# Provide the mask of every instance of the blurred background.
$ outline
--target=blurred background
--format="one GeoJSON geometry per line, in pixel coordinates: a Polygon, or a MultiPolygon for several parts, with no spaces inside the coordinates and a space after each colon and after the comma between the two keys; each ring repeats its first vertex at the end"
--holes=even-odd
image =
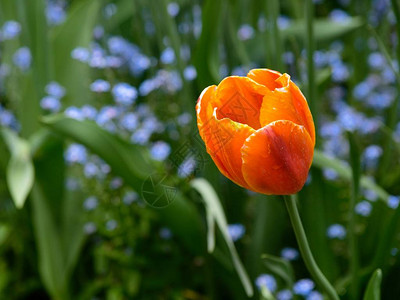
{"type": "Polygon", "coordinates": [[[313,114],[318,136],[314,162],[306,186],[298,195],[301,216],[317,263],[343,299],[361,299],[373,274],[371,291],[385,299],[400,299],[399,236],[400,153],[399,94],[400,23],[399,2],[387,0],[259,0],[175,0],[0,0],[0,299],[301,299],[314,300],[323,299],[322,292],[311,278],[300,256],[282,197],[256,194],[238,187],[220,174],[207,154],[197,131],[194,107],[202,89],[230,75],[246,75],[251,68],[268,68],[288,73],[306,96],[313,114]]]}

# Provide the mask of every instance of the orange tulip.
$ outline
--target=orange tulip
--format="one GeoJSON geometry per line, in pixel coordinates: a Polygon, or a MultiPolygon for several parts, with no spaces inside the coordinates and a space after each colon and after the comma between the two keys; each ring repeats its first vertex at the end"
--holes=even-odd
{"type": "Polygon", "coordinates": [[[222,174],[240,186],[259,193],[268,194],[284,195],[293,194],[301,190],[306,180],[312,161],[315,143],[315,130],[313,120],[306,100],[300,90],[290,79],[289,75],[266,69],[254,69],[249,72],[246,77],[232,76],[226,78],[217,86],[209,86],[201,93],[196,106],[198,128],[208,152],[222,174]]]}

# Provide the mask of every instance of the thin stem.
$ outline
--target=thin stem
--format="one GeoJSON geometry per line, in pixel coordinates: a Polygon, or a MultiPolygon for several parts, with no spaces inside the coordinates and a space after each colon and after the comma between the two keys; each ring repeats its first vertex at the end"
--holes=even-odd
{"type": "Polygon", "coordinates": [[[326,278],[319,268],[315,261],[308,243],[306,235],[301,221],[297,207],[295,198],[291,195],[289,196],[284,196],[284,198],[287,208],[292,224],[299,247],[301,253],[307,268],[318,285],[323,288],[323,289],[331,300],[340,300],[335,290],[326,278]]]}
{"type": "Polygon", "coordinates": [[[350,159],[352,170],[352,189],[349,206],[348,234],[349,241],[350,255],[350,271],[352,278],[352,280],[350,292],[353,299],[358,299],[359,281],[359,259],[357,242],[357,238],[355,230],[356,225],[355,210],[356,203],[359,195],[359,189],[360,175],[361,171],[358,147],[356,141],[354,134],[348,131],[348,138],[350,146],[350,159]]]}

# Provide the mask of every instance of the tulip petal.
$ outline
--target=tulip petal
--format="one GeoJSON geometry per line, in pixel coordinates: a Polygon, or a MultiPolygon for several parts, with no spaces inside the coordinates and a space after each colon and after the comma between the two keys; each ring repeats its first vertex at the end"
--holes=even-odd
{"type": "Polygon", "coordinates": [[[228,118],[234,121],[242,124],[246,124],[255,129],[261,128],[259,119],[260,109],[263,101],[263,97],[268,90],[268,88],[257,83],[251,79],[246,77],[231,76],[226,78],[218,85],[215,107],[218,107],[217,114],[218,119],[228,118]]]}
{"type": "Polygon", "coordinates": [[[214,105],[217,86],[216,88],[215,84],[204,89],[200,96],[199,97],[196,106],[197,123],[201,137],[204,139],[202,133],[202,128],[203,124],[207,123],[212,117],[214,112],[214,105]]]}
{"type": "Polygon", "coordinates": [[[248,188],[248,186],[242,175],[242,166],[241,149],[245,141],[255,130],[244,124],[238,123],[226,118],[219,120],[216,118],[216,114],[213,115],[215,116],[202,126],[202,136],[206,145],[207,151],[211,156],[220,171],[231,180],[243,187],[248,188]]]}
{"type": "Polygon", "coordinates": [[[312,162],[314,144],[309,134],[305,128],[287,120],[274,122],[258,130],[248,137],[242,148],[242,170],[244,178],[251,189],[257,192],[265,194],[271,194],[284,195],[297,193],[303,186],[307,178],[308,172],[312,162]]]}
{"type": "Polygon", "coordinates": [[[264,97],[260,113],[260,124],[262,127],[268,125],[268,124],[278,120],[288,120],[305,127],[309,134],[314,144],[315,144],[315,131],[311,113],[308,107],[307,101],[297,86],[290,80],[290,75],[284,74],[274,81],[278,86],[273,90],[269,91],[264,97]]]}
{"type": "Polygon", "coordinates": [[[270,90],[273,90],[282,86],[282,85],[279,84],[275,82],[278,78],[282,76],[282,74],[276,71],[268,69],[251,69],[247,75],[247,77],[253,80],[259,84],[265,86],[270,90]]]}

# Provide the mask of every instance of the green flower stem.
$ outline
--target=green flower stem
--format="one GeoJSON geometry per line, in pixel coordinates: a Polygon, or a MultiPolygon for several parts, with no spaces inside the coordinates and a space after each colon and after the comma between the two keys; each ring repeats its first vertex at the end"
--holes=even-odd
{"type": "Polygon", "coordinates": [[[288,196],[284,196],[284,198],[291,221],[302,256],[307,268],[318,285],[323,289],[330,299],[335,300],[340,300],[335,290],[326,278],[319,268],[315,261],[313,256],[309,245],[307,239],[299,214],[297,207],[296,201],[293,195],[288,196]]]}

